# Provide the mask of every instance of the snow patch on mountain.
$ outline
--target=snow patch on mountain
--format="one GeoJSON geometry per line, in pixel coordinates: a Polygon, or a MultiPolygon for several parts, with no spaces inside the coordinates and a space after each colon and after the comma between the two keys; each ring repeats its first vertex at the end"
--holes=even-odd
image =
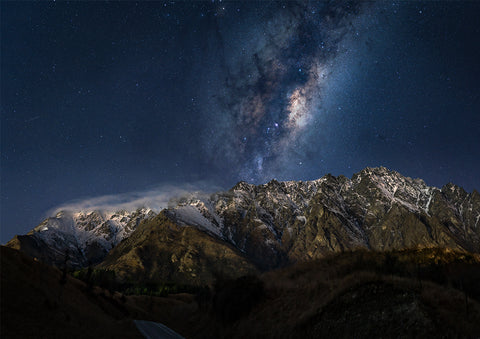
{"type": "Polygon", "coordinates": [[[208,211],[204,210],[198,206],[192,205],[186,205],[182,206],[179,206],[170,211],[173,215],[175,220],[180,224],[187,226],[194,226],[204,230],[213,234],[217,236],[221,237],[221,229],[218,225],[214,225],[207,217],[208,211]]]}

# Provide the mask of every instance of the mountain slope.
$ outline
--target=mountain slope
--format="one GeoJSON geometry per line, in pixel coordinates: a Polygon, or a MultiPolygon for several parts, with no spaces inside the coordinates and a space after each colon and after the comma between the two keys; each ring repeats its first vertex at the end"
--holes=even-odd
{"type": "Polygon", "coordinates": [[[178,283],[191,284],[211,284],[219,277],[228,277],[232,278],[257,272],[255,266],[248,262],[239,251],[229,244],[212,237],[196,228],[180,226],[173,222],[162,213],[152,219],[139,225],[129,238],[125,240],[112,250],[98,267],[115,271],[118,280],[129,282],[173,281],[178,283]]]}

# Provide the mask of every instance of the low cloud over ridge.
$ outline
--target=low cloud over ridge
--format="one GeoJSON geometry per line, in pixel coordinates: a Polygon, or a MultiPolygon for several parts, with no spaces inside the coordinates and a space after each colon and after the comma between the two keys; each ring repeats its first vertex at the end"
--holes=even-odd
{"type": "Polygon", "coordinates": [[[222,188],[203,182],[199,182],[194,184],[176,185],[166,184],[149,190],[114,194],[75,200],[66,203],[53,208],[47,212],[47,216],[51,216],[61,211],[84,211],[88,212],[96,210],[105,211],[116,211],[123,210],[132,211],[144,207],[149,208],[157,212],[165,208],[169,207],[169,203],[174,199],[178,199],[194,192],[197,194],[205,194],[215,192],[222,188]]]}

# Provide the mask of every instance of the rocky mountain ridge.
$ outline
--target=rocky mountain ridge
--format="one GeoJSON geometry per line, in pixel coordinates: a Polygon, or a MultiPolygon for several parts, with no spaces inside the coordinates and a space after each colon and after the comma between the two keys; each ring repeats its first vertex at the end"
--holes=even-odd
{"type": "MultiPolygon", "coordinates": [[[[186,274],[181,280],[215,276],[205,263],[215,261],[216,257],[228,258],[230,265],[240,264],[239,271],[252,271],[252,262],[259,270],[268,270],[295,262],[319,258],[331,253],[360,249],[381,251],[414,248],[445,248],[476,253],[480,253],[480,194],[476,191],[469,193],[451,183],[440,188],[427,186],[423,180],[409,178],[383,167],[365,169],[349,178],[329,175],[313,181],[272,181],[258,186],[241,181],[228,191],[211,194],[192,193],[171,201],[170,207],[158,214],[146,209],[133,214],[111,214],[104,216],[98,211],[75,219],[77,230],[66,231],[74,224],[61,223],[62,227],[54,225],[64,216],[48,219],[27,235],[13,239],[8,245],[30,252],[18,242],[44,241],[36,247],[49,246],[59,253],[66,248],[61,241],[66,238],[69,248],[78,248],[83,255],[76,260],[81,267],[89,257],[101,261],[106,254],[102,267],[119,271],[121,276],[128,278],[129,271],[150,277],[171,279],[179,269],[186,274]],[[159,270],[154,275],[150,270],[159,270]],[[213,252],[208,247],[216,248],[213,252]]],[[[55,265],[61,260],[61,256],[53,256],[55,265]]]]}
{"type": "Polygon", "coordinates": [[[480,251],[480,195],[475,190],[471,195],[458,186],[448,184],[441,189],[427,186],[423,180],[405,177],[397,172],[381,168],[366,168],[349,179],[343,176],[336,177],[329,175],[313,181],[295,181],[279,182],[275,180],[259,186],[241,182],[228,191],[206,196],[193,194],[180,200],[176,206],[165,211],[170,218],[180,224],[197,226],[209,233],[234,245],[263,269],[270,269],[287,262],[307,260],[332,252],[338,252],[350,249],[363,248],[375,250],[387,250],[417,247],[446,247],[475,252],[480,251]]]}

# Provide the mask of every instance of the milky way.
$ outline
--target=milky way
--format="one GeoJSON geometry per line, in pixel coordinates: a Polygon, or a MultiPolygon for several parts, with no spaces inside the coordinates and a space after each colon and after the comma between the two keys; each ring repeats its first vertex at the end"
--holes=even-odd
{"type": "Polygon", "coordinates": [[[428,185],[439,187],[451,181],[470,191],[479,188],[480,148],[480,25],[480,1],[227,1],[203,1],[0,1],[1,49],[1,186],[0,241],[8,241],[14,234],[27,232],[56,206],[126,205],[144,201],[143,195],[159,206],[165,203],[163,188],[172,191],[189,183],[212,189],[228,189],[241,179],[258,184],[272,180],[312,180],[329,173],[350,176],[368,166],[384,166],[411,177],[422,177],[428,185]]]}
{"type": "Polygon", "coordinates": [[[251,14],[248,29],[244,25],[228,30],[228,23],[218,19],[214,34],[217,38],[219,72],[224,76],[219,83],[216,71],[209,70],[205,77],[209,83],[216,83],[216,93],[203,93],[205,118],[216,128],[207,130],[205,137],[206,153],[212,156],[212,162],[238,173],[240,178],[255,182],[278,176],[283,177],[309,159],[306,153],[312,134],[322,134],[322,114],[328,109],[329,99],[324,93],[331,85],[330,76],[342,67],[338,59],[350,51],[350,39],[359,35],[361,21],[366,14],[372,12],[372,6],[362,3],[345,4],[327,3],[304,4],[289,2],[285,4],[274,3],[260,19],[251,14]],[[226,51],[227,42],[237,38],[234,50],[226,51]]]}

